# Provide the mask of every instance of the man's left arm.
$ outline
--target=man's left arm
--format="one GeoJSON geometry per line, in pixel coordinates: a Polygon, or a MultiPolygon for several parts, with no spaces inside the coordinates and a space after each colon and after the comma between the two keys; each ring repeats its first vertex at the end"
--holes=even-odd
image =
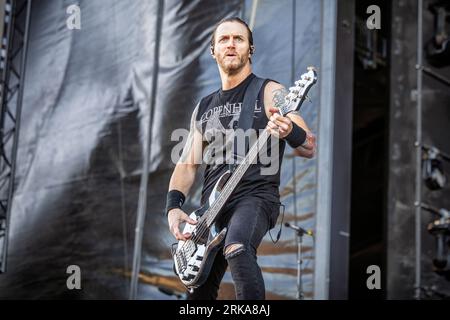
{"type": "Polygon", "coordinates": [[[266,110],[266,115],[270,118],[267,127],[270,133],[295,145],[294,152],[297,156],[308,158],[314,157],[316,148],[316,137],[310,130],[302,117],[296,112],[289,113],[286,117],[281,116],[277,111],[285,102],[285,97],[289,92],[280,84],[271,81],[266,86],[264,96],[264,103],[266,110]]]}

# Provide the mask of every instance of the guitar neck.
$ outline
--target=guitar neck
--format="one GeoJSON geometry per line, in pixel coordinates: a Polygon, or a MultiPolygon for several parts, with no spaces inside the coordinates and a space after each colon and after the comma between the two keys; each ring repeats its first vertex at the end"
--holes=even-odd
{"type": "Polygon", "coordinates": [[[218,214],[242,178],[245,173],[252,163],[256,163],[255,160],[257,156],[260,149],[264,147],[267,142],[270,133],[265,129],[260,135],[257,141],[251,148],[248,153],[233,173],[225,185],[219,196],[216,200],[207,211],[203,216],[209,228],[215,220],[218,214]]]}

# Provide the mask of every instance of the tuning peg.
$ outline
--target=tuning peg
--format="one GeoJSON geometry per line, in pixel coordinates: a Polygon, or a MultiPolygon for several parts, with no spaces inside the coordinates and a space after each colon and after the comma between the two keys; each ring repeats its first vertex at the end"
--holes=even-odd
{"type": "Polygon", "coordinates": [[[298,90],[297,87],[291,87],[290,86],[289,91],[296,95],[300,92],[298,90]]]}

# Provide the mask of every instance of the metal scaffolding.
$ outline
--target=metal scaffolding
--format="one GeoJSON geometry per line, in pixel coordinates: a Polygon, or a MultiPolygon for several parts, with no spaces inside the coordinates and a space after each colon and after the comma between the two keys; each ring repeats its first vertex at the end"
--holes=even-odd
{"type": "Polygon", "coordinates": [[[422,293],[427,290],[422,283],[421,254],[422,256],[422,241],[421,237],[422,229],[422,209],[434,213],[442,218],[441,210],[435,208],[423,202],[422,198],[423,166],[424,152],[432,149],[439,153],[441,158],[450,162],[450,156],[439,150],[433,146],[428,146],[423,144],[422,134],[423,128],[422,129],[423,95],[423,76],[425,75],[440,82],[445,85],[450,86],[450,80],[424,65],[423,52],[424,43],[423,38],[423,25],[424,5],[423,0],[418,0],[418,6],[417,17],[418,21],[417,34],[417,62],[416,66],[417,74],[417,98],[416,119],[417,119],[415,144],[416,150],[416,165],[415,188],[415,277],[415,290],[414,299],[422,299],[422,293]]]}
{"type": "Polygon", "coordinates": [[[4,273],[6,269],[8,241],[9,228],[12,199],[14,192],[14,183],[16,159],[20,125],[20,118],[22,105],[27,49],[28,33],[30,20],[31,4],[32,0],[5,0],[4,7],[0,8],[4,12],[3,29],[0,58],[0,75],[1,73],[0,94],[1,109],[0,118],[0,273],[4,273]]]}

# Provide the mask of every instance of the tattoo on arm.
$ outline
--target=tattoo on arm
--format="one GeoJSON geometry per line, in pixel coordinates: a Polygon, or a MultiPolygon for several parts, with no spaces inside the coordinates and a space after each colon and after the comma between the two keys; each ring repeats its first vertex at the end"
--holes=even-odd
{"type": "Polygon", "coordinates": [[[285,105],[285,98],[288,94],[289,93],[285,88],[281,88],[273,91],[273,98],[272,100],[274,104],[274,107],[280,108],[285,105]]]}

